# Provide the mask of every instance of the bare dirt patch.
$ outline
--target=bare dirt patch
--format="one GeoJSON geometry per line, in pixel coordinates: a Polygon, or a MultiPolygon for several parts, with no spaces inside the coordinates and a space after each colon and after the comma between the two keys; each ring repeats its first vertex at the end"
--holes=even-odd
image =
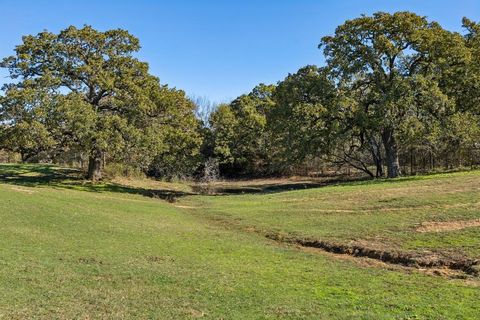
{"type": "Polygon", "coordinates": [[[78,257],[78,262],[82,264],[103,264],[103,262],[93,257],[80,257],[79,259],[78,257]]]}
{"type": "Polygon", "coordinates": [[[435,274],[440,275],[449,273],[440,271],[441,270],[450,271],[462,271],[465,275],[478,276],[480,273],[480,261],[466,258],[460,255],[456,256],[448,256],[437,253],[420,253],[391,250],[386,250],[383,248],[369,247],[362,243],[356,243],[354,242],[346,244],[331,242],[308,238],[301,238],[275,233],[270,233],[265,236],[275,241],[299,245],[303,247],[319,249],[331,253],[351,256],[354,257],[363,257],[372,259],[395,265],[400,265],[420,269],[429,269],[435,274]]]}
{"type": "Polygon", "coordinates": [[[433,268],[424,268],[390,263],[379,260],[366,257],[355,256],[346,254],[337,254],[320,249],[311,247],[305,247],[301,245],[296,245],[299,250],[310,253],[319,253],[331,256],[333,259],[337,259],[354,263],[361,267],[371,268],[370,267],[386,269],[392,271],[400,271],[410,273],[417,272],[434,276],[439,276],[452,279],[461,279],[467,283],[468,285],[477,287],[480,286],[480,279],[473,277],[468,277],[464,271],[460,270],[455,270],[443,267],[433,268]]]}
{"type": "Polygon", "coordinates": [[[468,258],[462,255],[448,252],[413,252],[397,250],[388,246],[381,241],[366,241],[358,240],[347,243],[340,243],[310,238],[301,237],[285,233],[273,232],[252,226],[242,227],[223,218],[219,217],[211,217],[206,219],[212,223],[231,229],[241,230],[245,232],[254,233],[263,236],[280,244],[293,245],[299,249],[305,251],[326,253],[338,258],[355,261],[364,266],[380,267],[393,270],[414,270],[431,275],[447,277],[447,278],[474,279],[477,286],[480,282],[479,280],[480,272],[480,260],[468,258]]]}
{"type": "Polygon", "coordinates": [[[175,205],[176,208],[187,209],[194,209],[197,207],[191,206],[179,205],[175,205]]]}
{"type": "Polygon", "coordinates": [[[11,190],[19,192],[27,193],[28,194],[32,194],[38,192],[33,190],[22,188],[16,187],[12,187],[11,190]]]}
{"type": "Polygon", "coordinates": [[[461,230],[467,228],[476,227],[480,227],[480,219],[473,220],[460,220],[456,221],[434,222],[425,222],[421,224],[422,225],[415,230],[418,232],[424,233],[431,232],[445,232],[450,231],[461,230]]]}

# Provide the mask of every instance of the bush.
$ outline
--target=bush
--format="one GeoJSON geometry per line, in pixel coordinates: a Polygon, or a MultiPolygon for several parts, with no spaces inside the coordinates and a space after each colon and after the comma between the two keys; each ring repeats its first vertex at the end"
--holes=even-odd
{"type": "Polygon", "coordinates": [[[17,153],[4,150],[0,150],[0,163],[16,163],[21,161],[21,157],[20,154],[17,153]]]}
{"type": "Polygon", "coordinates": [[[104,169],[105,176],[108,178],[112,179],[116,177],[137,178],[144,178],[145,174],[139,169],[135,167],[129,165],[118,163],[111,163],[107,165],[106,165],[104,169]]]}

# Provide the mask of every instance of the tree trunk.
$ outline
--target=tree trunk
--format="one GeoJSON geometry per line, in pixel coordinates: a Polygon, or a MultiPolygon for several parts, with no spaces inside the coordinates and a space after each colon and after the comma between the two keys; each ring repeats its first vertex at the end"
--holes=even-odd
{"type": "Polygon", "coordinates": [[[399,162],[398,147],[396,140],[393,133],[393,129],[385,129],[382,133],[382,138],[385,150],[387,170],[387,178],[394,178],[398,177],[401,173],[399,162]]]}
{"type": "Polygon", "coordinates": [[[378,178],[383,177],[383,161],[381,152],[381,148],[379,144],[374,138],[370,138],[370,150],[372,157],[372,159],[374,163],[376,168],[376,172],[375,177],[378,178]]]}
{"type": "Polygon", "coordinates": [[[102,178],[103,162],[103,152],[99,150],[95,150],[93,156],[92,154],[89,158],[88,172],[87,177],[89,180],[96,181],[100,180],[102,178]]]}
{"type": "Polygon", "coordinates": [[[384,173],[383,172],[383,168],[382,159],[379,159],[375,161],[376,169],[376,178],[379,178],[383,177],[384,173]]]}
{"type": "Polygon", "coordinates": [[[414,168],[415,166],[415,164],[414,151],[412,147],[410,150],[410,175],[413,175],[415,170],[414,168]]]}

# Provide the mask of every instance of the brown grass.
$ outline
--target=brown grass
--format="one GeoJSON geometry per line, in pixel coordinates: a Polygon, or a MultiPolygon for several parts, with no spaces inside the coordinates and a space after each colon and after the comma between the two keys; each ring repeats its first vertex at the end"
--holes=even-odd
{"type": "Polygon", "coordinates": [[[445,232],[450,231],[461,230],[467,228],[476,227],[480,227],[480,219],[473,220],[464,220],[456,221],[434,222],[425,222],[421,224],[422,225],[415,230],[423,233],[428,232],[445,232]]]}

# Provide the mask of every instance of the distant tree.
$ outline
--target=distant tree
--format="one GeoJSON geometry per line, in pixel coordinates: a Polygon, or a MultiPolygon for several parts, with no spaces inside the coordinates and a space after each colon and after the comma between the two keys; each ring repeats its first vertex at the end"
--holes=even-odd
{"type": "Polygon", "coordinates": [[[464,53],[465,59],[460,63],[454,64],[445,68],[441,78],[441,87],[447,94],[455,100],[457,112],[471,112],[475,114],[480,114],[480,24],[479,24],[464,17],[463,26],[467,32],[464,36],[465,44],[464,48],[459,48],[459,50],[468,50],[464,53]]]}
{"type": "Polygon", "coordinates": [[[460,166],[480,164],[480,116],[468,112],[460,112],[452,115],[443,121],[436,131],[432,132],[431,139],[435,146],[438,154],[444,155],[444,164],[446,168],[460,166]]]}
{"type": "Polygon", "coordinates": [[[341,90],[352,95],[351,110],[355,120],[353,124],[370,136],[379,136],[383,144],[388,177],[396,177],[400,174],[398,133],[400,125],[420,108],[426,113],[440,116],[448,106],[448,99],[440,89],[437,74],[445,65],[454,65],[463,57],[464,49],[463,40],[460,35],[446,31],[434,22],[428,22],[425,18],[409,12],[399,12],[392,14],[379,12],[371,16],[365,16],[347,21],[336,29],[335,35],[322,38],[321,47],[323,47],[332,76],[336,78],[341,90]]]}
{"type": "Polygon", "coordinates": [[[59,144],[56,140],[56,135],[59,131],[54,124],[51,129],[50,126],[53,122],[50,116],[51,114],[57,118],[63,117],[60,113],[51,113],[52,106],[59,104],[59,98],[47,94],[43,91],[38,91],[32,88],[20,89],[9,87],[7,98],[2,96],[0,108],[2,116],[2,138],[0,141],[0,147],[20,154],[23,161],[29,161],[40,155],[44,156],[48,153],[53,152],[59,144]]]}
{"type": "Polygon", "coordinates": [[[416,143],[417,147],[413,146],[412,151],[417,148],[421,152],[431,154],[432,162],[442,162],[446,168],[478,163],[475,159],[478,155],[480,140],[478,133],[480,129],[480,37],[480,25],[464,17],[463,26],[467,32],[462,38],[457,35],[450,42],[453,46],[444,47],[440,55],[440,59],[436,58],[435,78],[441,91],[449,97],[450,107],[440,118],[434,119],[430,118],[422,123],[417,122],[416,128],[422,128],[417,135],[416,143]]]}
{"type": "Polygon", "coordinates": [[[229,104],[222,104],[211,114],[210,121],[210,127],[212,138],[214,156],[219,159],[220,165],[224,172],[243,174],[262,174],[268,171],[271,152],[270,148],[271,138],[267,129],[267,114],[273,105],[272,96],[275,86],[261,84],[256,87],[248,94],[243,95],[237,98],[229,104]]]}
{"type": "Polygon", "coordinates": [[[148,171],[149,175],[168,179],[185,177],[190,176],[197,170],[202,160],[201,152],[201,147],[204,139],[202,127],[202,121],[196,117],[195,111],[197,106],[188,98],[182,90],[170,89],[166,87],[162,87],[161,94],[157,102],[160,107],[156,110],[163,110],[155,116],[151,118],[151,126],[156,129],[151,138],[162,141],[162,145],[156,153],[153,161],[149,164],[148,171]]]}
{"type": "Polygon", "coordinates": [[[87,154],[89,159],[88,178],[94,180],[101,179],[103,162],[106,155],[127,158],[131,156],[145,155],[144,159],[148,159],[162,147],[158,139],[152,138],[158,133],[151,120],[161,112],[162,106],[158,99],[162,93],[157,79],[148,73],[148,65],[134,58],[132,54],[140,49],[139,40],[122,29],[100,32],[89,26],[78,29],[72,26],[56,34],[44,31],[34,36],[24,36],[22,44],[16,47],[14,56],[5,58],[1,65],[9,70],[13,82],[4,87],[5,94],[2,105],[3,113],[8,114],[10,140],[15,141],[27,131],[33,132],[20,143],[24,150],[18,150],[27,156],[31,152],[37,152],[45,148],[79,148],[87,154]],[[51,138],[55,141],[54,146],[50,145],[51,138]]]}
{"type": "Polygon", "coordinates": [[[275,106],[270,113],[269,118],[270,128],[274,132],[273,137],[276,148],[276,163],[283,168],[300,164],[308,157],[322,157],[328,155],[336,143],[338,132],[339,101],[335,84],[330,78],[326,69],[310,65],[299,69],[296,73],[288,75],[283,81],[279,82],[274,94],[275,106]]]}

